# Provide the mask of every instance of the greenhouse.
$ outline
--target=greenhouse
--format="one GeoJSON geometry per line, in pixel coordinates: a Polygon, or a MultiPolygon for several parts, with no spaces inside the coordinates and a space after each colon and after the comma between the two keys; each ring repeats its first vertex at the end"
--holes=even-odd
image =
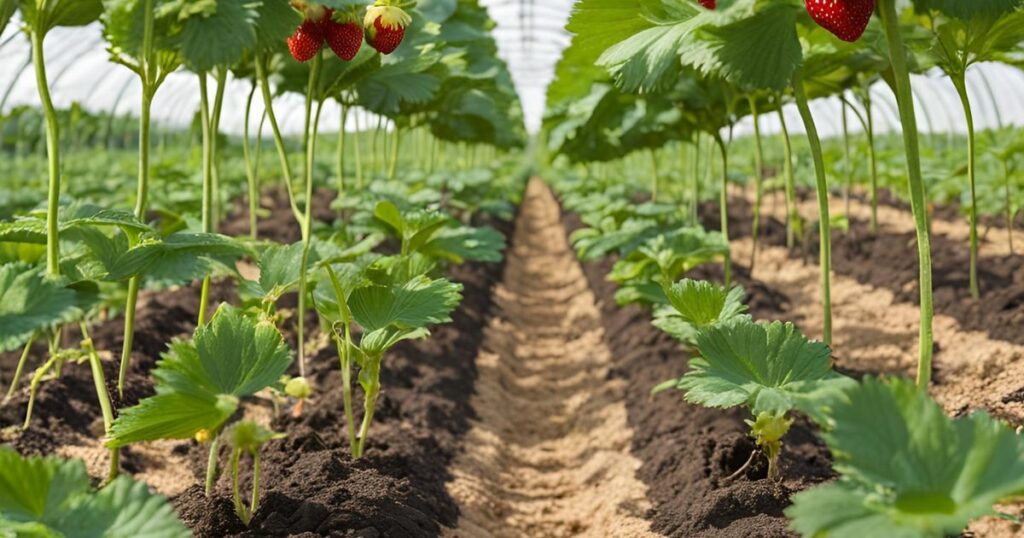
{"type": "Polygon", "coordinates": [[[315,536],[343,537],[1012,538],[1024,532],[1024,0],[0,0],[0,537],[133,538],[315,536]]]}

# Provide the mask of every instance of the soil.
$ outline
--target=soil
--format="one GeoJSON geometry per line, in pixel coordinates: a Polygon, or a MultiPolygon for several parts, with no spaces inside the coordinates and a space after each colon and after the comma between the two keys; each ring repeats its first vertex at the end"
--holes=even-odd
{"type": "MultiPolygon", "coordinates": [[[[689,356],[679,343],[650,324],[650,313],[635,306],[619,307],[614,300],[615,284],[606,279],[614,260],[583,263],[584,272],[601,308],[605,338],[615,365],[609,373],[611,379],[625,381],[628,424],[634,431],[632,452],[642,463],[637,476],[647,485],[652,508],[648,513],[653,532],[672,537],[736,537],[769,538],[794,536],[783,513],[793,493],[833,478],[828,451],[815,436],[807,420],[796,421],[785,440],[780,464],[783,481],[778,484],[766,478],[767,464],[760,458],[735,480],[726,480],[748,460],[755,446],[744,420],[750,417],[742,410],[721,411],[686,404],[677,393],[650,394],[651,387],[685,373],[689,356]]],[[[737,281],[746,287],[752,315],[757,319],[784,319],[791,299],[753,279],[741,264],[734,266],[737,281]]],[[[721,269],[707,267],[695,271],[692,277],[722,280],[721,269]]],[[[569,233],[583,226],[576,215],[567,213],[562,218],[569,233]]]]}
{"type": "MultiPolygon", "coordinates": [[[[447,468],[473,415],[468,403],[476,375],[475,359],[492,298],[491,288],[501,275],[502,264],[469,263],[451,269],[449,277],[463,284],[464,300],[453,314],[453,322],[436,328],[428,340],[401,343],[383,359],[382,390],[364,459],[354,461],[348,454],[347,440],[343,442],[340,381],[336,354],[314,323],[308,338],[314,351],[307,372],[316,392],[299,419],[274,415],[263,397],[246,403],[246,413],[289,435],[285,439],[268,443],[261,452],[261,505],[247,529],[236,516],[230,498],[230,477],[223,473],[211,497],[205,497],[200,486],[205,469],[206,447],[191,441],[147,443],[127,448],[122,452],[122,469],[168,495],[185,523],[200,537],[243,536],[438,536],[443,526],[455,526],[459,511],[444,485],[451,477],[447,468]]],[[[3,441],[25,454],[59,454],[85,458],[94,477],[104,476],[109,459],[99,443],[103,428],[88,365],[67,364],[60,377],[41,385],[30,429],[22,432],[8,426],[21,425],[28,391],[20,391],[9,405],[0,407],[0,428],[5,428],[3,441]]],[[[153,392],[148,374],[172,337],[187,337],[194,331],[199,292],[195,286],[140,294],[135,350],[128,381],[131,392],[114,406],[130,405],[153,392]]],[[[261,234],[286,243],[299,239],[285,197],[272,191],[262,201],[273,206],[270,216],[261,220],[261,234]]],[[[102,354],[109,391],[116,395],[116,362],[109,350],[120,350],[122,323],[120,319],[100,322],[90,332],[102,354]]],[[[240,207],[222,229],[231,233],[248,232],[247,213],[240,207]]],[[[17,361],[17,352],[0,355],[0,379],[6,387],[17,361]]],[[[233,297],[229,284],[215,285],[211,304],[233,297]]],[[[250,463],[242,460],[242,487],[248,489],[251,477],[250,463]]],[[[222,469],[226,465],[229,454],[223,447],[219,455],[222,469]]],[[[507,236],[509,223],[491,223],[507,236]]],[[[32,357],[42,357],[46,349],[37,347],[32,357]]],[[[314,215],[334,218],[320,208],[314,215]]]]}
{"type": "Polygon", "coordinates": [[[452,465],[454,478],[448,488],[462,509],[458,527],[448,535],[462,537],[520,537],[524,536],[653,537],[644,515],[649,506],[645,485],[634,477],[641,463],[629,453],[632,436],[624,403],[625,380],[608,376],[613,357],[605,342],[600,312],[559,220],[560,210],[548,187],[533,179],[521,210],[502,283],[495,291],[496,304],[477,363],[480,375],[471,404],[478,417],[463,440],[463,450],[452,465]]]}
{"type": "MultiPolygon", "coordinates": [[[[967,224],[961,219],[949,220],[939,215],[931,220],[935,283],[933,383],[929,390],[951,415],[959,416],[982,409],[1016,427],[1024,424],[1024,326],[1024,258],[1011,253],[1003,235],[995,234],[980,243],[979,271],[982,285],[982,299],[972,300],[967,289],[967,224]]],[[[866,372],[913,376],[916,371],[919,315],[916,252],[913,221],[910,211],[884,205],[879,207],[879,233],[873,237],[869,230],[870,206],[854,196],[848,213],[850,232],[833,231],[833,351],[839,367],[866,372]]],[[[783,203],[767,200],[764,206],[763,235],[758,248],[756,275],[773,288],[792,298],[792,310],[786,315],[811,336],[821,337],[823,316],[820,305],[820,272],[817,262],[817,234],[811,232],[805,252],[786,250],[783,203]]],[[[730,221],[734,260],[749,261],[751,253],[749,199],[738,192],[731,198],[730,221]]],[[[1000,519],[986,518],[972,524],[969,530],[977,536],[997,538],[1017,536],[1022,526],[1000,519]]],[[[799,209],[805,219],[818,213],[813,196],[805,196],[799,209]]],[[[830,209],[836,214],[847,213],[840,196],[835,198],[830,209]]],[[[1024,505],[1003,506],[1003,512],[1024,514],[1024,505]]],[[[706,212],[717,215],[717,209],[708,208],[706,212]]]]}

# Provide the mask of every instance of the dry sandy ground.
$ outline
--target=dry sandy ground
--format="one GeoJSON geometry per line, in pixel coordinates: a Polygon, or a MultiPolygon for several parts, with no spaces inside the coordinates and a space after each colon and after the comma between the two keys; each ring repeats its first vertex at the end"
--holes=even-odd
{"type": "MultiPolygon", "coordinates": [[[[863,284],[850,277],[832,274],[833,348],[839,366],[862,370],[913,375],[916,369],[919,313],[917,305],[898,301],[890,290],[863,284]]],[[[1024,346],[990,338],[985,332],[965,330],[955,318],[937,312],[934,318],[934,337],[939,349],[934,356],[934,365],[945,377],[957,381],[934,386],[931,392],[950,414],[983,407],[1018,426],[1024,423],[1024,407],[1018,402],[1005,403],[1002,398],[1024,386],[1024,346]]],[[[820,338],[822,333],[822,311],[820,305],[820,272],[817,265],[790,258],[786,248],[763,245],[759,246],[755,277],[788,296],[792,307],[789,318],[811,336],[820,338]]],[[[910,213],[886,206],[879,206],[879,232],[905,233],[915,229],[910,213]]],[[[1021,536],[1021,525],[990,518],[974,523],[970,529],[977,537],[996,538],[1021,536]]],[[[967,249],[968,228],[965,221],[933,219],[932,231],[962,242],[967,249]]],[[[1003,234],[993,233],[991,241],[981,241],[979,250],[982,255],[1007,256],[1010,252],[1003,234]]],[[[751,238],[742,238],[732,242],[734,258],[743,261],[750,260],[751,238]]],[[[849,216],[865,220],[870,219],[870,206],[852,199],[849,216]]],[[[774,204],[767,200],[763,212],[784,222],[783,203],[774,204]]],[[[817,214],[817,204],[813,199],[803,203],[799,209],[806,218],[817,214]]],[[[845,214],[845,206],[840,197],[834,197],[830,210],[845,214]]],[[[1020,515],[1024,507],[1018,504],[1005,510],[1020,515]]]]}
{"type": "Polygon", "coordinates": [[[653,537],[643,516],[648,506],[644,484],[634,477],[640,464],[629,452],[632,431],[628,426],[621,381],[610,381],[606,374],[611,363],[595,301],[559,220],[559,208],[547,187],[536,181],[531,182],[517,225],[502,284],[496,290],[496,310],[486,330],[484,345],[477,362],[480,372],[472,405],[477,417],[452,468],[455,477],[448,489],[460,506],[461,516],[458,527],[447,534],[458,537],[653,537]]]}

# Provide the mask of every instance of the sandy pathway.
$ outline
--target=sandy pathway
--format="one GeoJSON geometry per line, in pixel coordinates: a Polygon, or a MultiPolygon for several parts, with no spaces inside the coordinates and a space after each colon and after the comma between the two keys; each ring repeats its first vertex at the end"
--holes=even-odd
{"type": "Polygon", "coordinates": [[[447,533],[454,537],[633,537],[652,536],[643,515],[648,506],[644,486],[634,475],[640,464],[629,452],[632,431],[628,426],[621,381],[609,381],[610,352],[604,343],[597,306],[559,220],[559,208],[548,188],[536,180],[530,182],[509,252],[503,283],[496,288],[496,310],[487,328],[483,347],[477,361],[480,371],[472,404],[477,417],[452,468],[454,478],[448,489],[462,509],[458,528],[447,533]]]}

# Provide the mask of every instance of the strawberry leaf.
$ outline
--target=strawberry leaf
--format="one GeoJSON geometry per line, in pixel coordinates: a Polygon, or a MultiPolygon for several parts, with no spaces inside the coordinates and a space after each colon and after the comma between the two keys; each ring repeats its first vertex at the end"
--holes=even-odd
{"type": "Polygon", "coordinates": [[[0,266],[0,351],[8,351],[22,345],[34,333],[72,319],[76,313],[76,293],[55,281],[44,278],[41,269],[21,263],[9,263],[0,266]]]}
{"type": "Polygon", "coordinates": [[[156,380],[156,395],[142,400],[137,406],[123,410],[111,428],[109,446],[116,447],[139,441],[188,438],[201,430],[215,431],[235,412],[241,398],[251,395],[275,383],[290,365],[291,358],[279,332],[270,323],[254,320],[233,307],[222,305],[209,324],[198,328],[191,342],[175,342],[158,363],[153,375],[156,380]]]}
{"type": "Polygon", "coordinates": [[[832,403],[829,429],[823,435],[836,460],[835,466],[841,476],[839,481],[797,494],[786,513],[792,520],[792,528],[806,536],[826,535],[836,538],[853,538],[867,536],[897,536],[911,538],[939,538],[960,533],[973,518],[994,514],[993,505],[1002,499],[1024,493],[1024,441],[1007,426],[982,413],[951,420],[932,399],[909,381],[898,379],[883,381],[869,376],[863,382],[848,389],[832,403]]]}
{"type": "Polygon", "coordinates": [[[163,496],[150,493],[146,484],[121,476],[105,487],[94,493],[91,488],[91,481],[81,460],[62,461],[56,458],[22,457],[9,447],[0,447],[0,534],[16,536],[58,536],[71,538],[141,536],[156,538],[184,538],[192,535],[178,519],[171,506],[163,496]]]}
{"type": "Polygon", "coordinates": [[[743,289],[737,286],[729,289],[708,282],[685,279],[669,287],[666,291],[669,304],[656,310],[654,325],[682,342],[695,344],[697,335],[702,328],[721,323],[725,323],[740,317],[750,318],[743,313],[748,309],[743,303],[744,295],[743,289]]]}
{"type": "Polygon", "coordinates": [[[696,344],[701,356],[690,361],[691,370],[681,378],[676,388],[685,391],[685,400],[704,406],[726,408],[743,405],[749,406],[755,416],[765,412],[780,415],[797,406],[806,411],[812,408],[812,404],[824,391],[837,388],[850,381],[834,372],[831,367],[830,350],[825,344],[808,340],[790,323],[776,322],[761,324],[740,318],[724,324],[707,327],[696,336],[696,344]]]}
{"type": "Polygon", "coordinates": [[[251,49],[256,45],[257,35],[255,27],[259,15],[249,0],[217,0],[212,13],[205,11],[190,15],[185,22],[181,37],[181,54],[187,66],[195,72],[205,72],[217,67],[231,66],[239,61],[245,51],[251,49]]]}

